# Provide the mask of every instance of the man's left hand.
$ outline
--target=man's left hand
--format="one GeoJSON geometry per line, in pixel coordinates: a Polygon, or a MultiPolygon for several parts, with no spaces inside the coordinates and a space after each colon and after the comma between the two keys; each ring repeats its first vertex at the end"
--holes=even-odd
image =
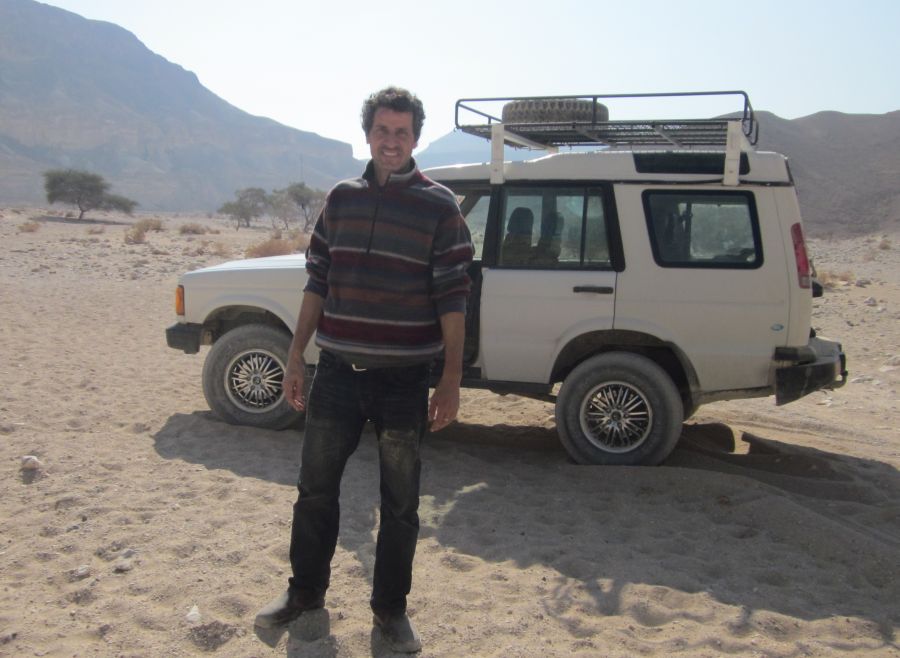
{"type": "Polygon", "coordinates": [[[460,384],[441,378],[436,387],[430,401],[428,413],[428,419],[430,423],[430,431],[435,432],[441,430],[455,420],[460,406],[460,384]]]}

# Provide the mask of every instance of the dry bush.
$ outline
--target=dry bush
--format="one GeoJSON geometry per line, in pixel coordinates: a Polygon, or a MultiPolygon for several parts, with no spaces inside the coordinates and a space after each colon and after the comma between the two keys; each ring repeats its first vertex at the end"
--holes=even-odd
{"type": "Polygon", "coordinates": [[[146,241],[146,228],[142,227],[139,222],[127,230],[125,234],[124,240],[126,244],[144,244],[146,241]]]}
{"type": "Polygon", "coordinates": [[[250,258],[257,258],[269,256],[282,255],[301,252],[305,250],[308,245],[309,239],[305,234],[300,234],[296,236],[285,238],[273,238],[249,247],[245,251],[245,257],[250,258]]]}
{"type": "Polygon", "coordinates": [[[162,221],[157,218],[149,218],[140,220],[134,224],[134,228],[137,228],[145,233],[151,231],[161,232],[163,229],[162,221]]]}
{"type": "Polygon", "coordinates": [[[891,239],[887,238],[882,238],[878,245],[878,249],[883,250],[890,250],[892,247],[891,239]]]}
{"type": "Polygon", "coordinates": [[[39,222],[33,221],[28,221],[18,226],[18,231],[24,233],[33,233],[39,230],[40,226],[39,222]]]}
{"type": "Polygon", "coordinates": [[[817,279],[825,289],[833,289],[840,285],[848,285],[857,278],[852,271],[834,272],[823,270],[817,272],[817,279]]]}
{"type": "Polygon", "coordinates": [[[183,224],[179,229],[179,233],[182,235],[203,235],[208,232],[208,228],[198,223],[189,223],[187,224],[183,224]]]}
{"type": "Polygon", "coordinates": [[[219,257],[231,257],[231,249],[221,242],[213,242],[209,244],[209,254],[219,257]]]}

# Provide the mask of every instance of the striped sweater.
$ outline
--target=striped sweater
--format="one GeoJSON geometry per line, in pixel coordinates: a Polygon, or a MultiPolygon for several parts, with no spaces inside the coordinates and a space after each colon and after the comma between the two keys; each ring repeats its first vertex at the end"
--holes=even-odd
{"type": "Polygon", "coordinates": [[[339,182],[330,192],[316,224],[307,253],[308,291],[323,297],[325,302],[317,328],[316,344],[360,366],[369,367],[428,362],[443,350],[439,316],[452,311],[464,312],[471,282],[466,272],[474,254],[471,239],[453,192],[422,175],[413,162],[409,173],[391,175],[383,188],[378,186],[371,161],[362,177],[339,182]]]}

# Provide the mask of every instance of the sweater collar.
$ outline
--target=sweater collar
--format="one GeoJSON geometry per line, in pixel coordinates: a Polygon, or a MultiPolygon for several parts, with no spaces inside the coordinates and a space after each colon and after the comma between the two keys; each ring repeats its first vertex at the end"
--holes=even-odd
{"type": "MultiPolygon", "coordinates": [[[[418,174],[418,169],[414,158],[410,158],[410,163],[408,169],[403,172],[389,174],[389,175],[384,187],[404,185],[412,181],[418,174]]],[[[374,163],[371,159],[367,165],[363,177],[371,185],[377,187],[378,183],[374,167],[374,163]]]]}

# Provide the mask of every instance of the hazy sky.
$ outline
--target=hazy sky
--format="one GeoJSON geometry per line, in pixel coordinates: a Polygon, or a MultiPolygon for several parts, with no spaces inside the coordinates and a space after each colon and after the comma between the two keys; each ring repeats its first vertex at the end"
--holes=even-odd
{"type": "MultiPolygon", "coordinates": [[[[900,38],[900,3],[895,0],[755,0],[751,3],[693,0],[546,0],[542,1],[436,0],[361,2],[354,0],[53,0],[48,3],[93,19],[114,22],[135,34],[149,49],[193,72],[208,89],[247,112],[353,144],[357,158],[369,155],[358,119],[361,101],[371,92],[389,84],[405,85],[424,101],[427,117],[420,147],[454,129],[454,101],[464,97],[624,93],[733,89],[746,89],[755,109],[768,110],[788,119],[828,110],[855,113],[882,113],[900,109],[900,38]]],[[[652,110],[623,108],[618,118],[663,118],[670,107],[657,105],[652,110]]],[[[733,106],[697,109],[694,116],[709,116],[740,108],[733,106]]]]}

